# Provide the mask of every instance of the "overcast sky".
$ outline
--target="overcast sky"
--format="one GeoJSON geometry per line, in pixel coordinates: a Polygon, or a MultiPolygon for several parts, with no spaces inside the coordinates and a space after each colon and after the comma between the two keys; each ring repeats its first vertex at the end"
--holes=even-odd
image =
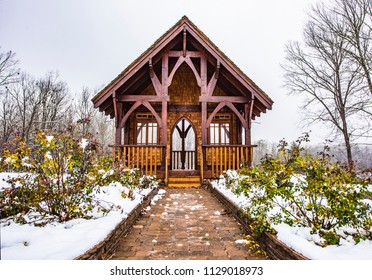
{"type": "MultiPolygon", "coordinates": [[[[253,126],[252,136],[253,140],[264,139],[275,142],[283,138],[294,140],[305,130],[299,125],[300,115],[299,107],[301,103],[299,98],[287,95],[287,91],[283,86],[283,74],[279,65],[284,61],[284,45],[291,40],[301,40],[303,26],[307,19],[306,13],[316,0],[180,0],[142,0],[0,0],[0,44],[2,51],[11,50],[15,52],[23,70],[36,77],[42,76],[49,71],[59,71],[61,79],[68,83],[72,92],[79,92],[82,87],[99,88],[108,83],[113,79],[156,40],[185,15],[201,30],[239,67],[274,100],[273,109],[256,120],[253,126]]],[[[325,134],[320,132],[320,128],[312,127],[311,142],[324,142],[325,134]]]]}

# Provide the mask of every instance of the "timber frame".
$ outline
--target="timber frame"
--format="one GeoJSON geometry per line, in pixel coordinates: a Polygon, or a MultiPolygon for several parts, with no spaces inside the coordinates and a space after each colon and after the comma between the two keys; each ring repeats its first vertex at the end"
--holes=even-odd
{"type": "Polygon", "coordinates": [[[166,180],[174,174],[171,167],[172,129],[181,118],[187,118],[193,127],[196,141],[195,155],[196,163],[192,173],[202,177],[200,179],[217,177],[228,168],[239,168],[242,164],[251,165],[252,159],[251,126],[254,119],[272,108],[273,101],[196,27],[185,15],[180,21],[179,21],[92,99],[94,106],[115,120],[115,142],[112,146],[117,157],[125,160],[127,164],[135,166],[166,180]],[[151,114],[155,126],[159,129],[159,142],[145,145],[137,143],[135,132],[140,133],[140,128],[133,126],[138,113],[151,114]],[[231,123],[225,125],[229,130],[229,143],[211,143],[208,132],[217,117],[222,114],[227,114],[227,118],[231,118],[231,123]]]}

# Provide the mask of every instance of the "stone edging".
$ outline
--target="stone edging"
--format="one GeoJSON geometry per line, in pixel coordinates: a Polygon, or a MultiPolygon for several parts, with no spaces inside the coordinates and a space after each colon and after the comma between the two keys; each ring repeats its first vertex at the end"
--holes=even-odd
{"type": "MultiPolygon", "coordinates": [[[[307,260],[309,259],[295,251],[284,243],[277,239],[275,235],[265,232],[256,240],[260,246],[267,254],[271,259],[278,260],[307,260]]],[[[206,187],[223,205],[227,211],[231,212],[244,228],[246,232],[251,233],[250,226],[250,220],[247,215],[243,213],[237,205],[224,195],[218,190],[214,188],[209,184],[206,187]]]]}
{"type": "Polygon", "coordinates": [[[119,239],[126,234],[137,220],[141,213],[143,209],[149,205],[152,199],[158,192],[160,188],[154,188],[148,195],[144,197],[142,203],[138,204],[128,215],[127,218],[123,219],[105,238],[104,240],[97,244],[92,248],[87,251],[83,254],[75,258],[75,260],[101,260],[108,259],[113,253],[117,246],[119,239]]]}

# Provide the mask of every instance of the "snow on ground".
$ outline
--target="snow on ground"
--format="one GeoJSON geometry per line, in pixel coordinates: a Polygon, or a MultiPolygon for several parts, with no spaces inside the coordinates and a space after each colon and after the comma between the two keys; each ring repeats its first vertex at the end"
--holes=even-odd
{"type": "Polygon", "coordinates": [[[238,244],[249,244],[249,241],[244,239],[239,239],[241,240],[236,240],[235,243],[238,244]]]}
{"type": "Polygon", "coordinates": [[[11,188],[11,185],[5,182],[5,181],[10,179],[17,178],[17,177],[26,175],[26,173],[12,173],[2,172],[4,173],[0,173],[0,190],[4,189],[11,188]]]}
{"type": "MultiPolygon", "coordinates": [[[[344,242],[340,246],[334,245],[330,245],[324,248],[314,243],[319,242],[320,238],[318,235],[310,234],[310,229],[308,228],[292,227],[286,224],[273,225],[273,227],[277,232],[277,237],[288,246],[310,259],[327,260],[372,260],[372,240],[363,240],[356,244],[351,238],[344,242]]],[[[212,186],[218,190],[238,206],[243,207],[247,202],[247,198],[243,195],[238,196],[231,191],[231,189],[225,187],[225,180],[223,179],[212,182],[212,186]]]]}
{"type": "MultiPolygon", "coordinates": [[[[24,260],[29,259],[44,260],[48,259],[53,260],[63,260],[74,259],[85,252],[104,239],[121,221],[127,217],[128,213],[140,203],[143,197],[149,193],[152,189],[147,189],[135,192],[135,199],[123,198],[120,193],[127,188],[118,183],[113,183],[108,186],[101,188],[101,192],[96,195],[98,199],[119,205],[121,209],[113,210],[105,216],[100,213],[94,213],[94,219],[76,219],[63,223],[54,223],[41,227],[37,227],[25,224],[26,225],[17,224],[13,222],[3,222],[0,224],[1,234],[1,259],[11,259],[24,260]]],[[[0,189],[9,187],[3,179],[16,176],[15,174],[4,173],[0,173],[0,189]]],[[[158,199],[166,192],[161,189],[154,199],[158,199]]]]}

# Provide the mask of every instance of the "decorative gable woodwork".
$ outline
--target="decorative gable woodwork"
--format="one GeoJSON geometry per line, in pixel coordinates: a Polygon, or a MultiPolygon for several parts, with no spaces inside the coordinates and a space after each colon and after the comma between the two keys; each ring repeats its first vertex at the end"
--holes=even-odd
{"type": "MultiPolygon", "coordinates": [[[[148,49],[93,98],[94,106],[116,120],[116,128],[115,147],[135,144],[136,135],[134,114],[143,113],[149,113],[153,116],[159,130],[160,146],[164,147],[161,152],[162,156],[161,165],[151,169],[164,171],[164,177],[167,178],[171,159],[171,130],[177,121],[186,117],[195,130],[195,134],[197,149],[193,166],[203,174],[215,175],[214,171],[231,165],[220,158],[221,162],[214,162],[214,155],[224,155],[224,160],[229,160],[229,155],[234,156],[234,167],[241,159],[251,163],[251,121],[272,107],[273,101],[220,50],[187,17],[183,17],[148,49]],[[208,147],[208,132],[212,123],[221,112],[231,118],[231,123],[227,126],[229,130],[229,143],[235,145],[234,150],[217,150],[208,147]],[[244,149],[239,147],[244,144],[244,149]]],[[[184,158],[185,153],[181,152],[184,158]]]]}

